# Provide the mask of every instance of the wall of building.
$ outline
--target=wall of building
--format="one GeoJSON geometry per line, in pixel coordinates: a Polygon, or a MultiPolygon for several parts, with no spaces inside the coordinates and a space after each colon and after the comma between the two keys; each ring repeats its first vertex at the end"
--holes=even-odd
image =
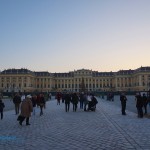
{"type": "Polygon", "coordinates": [[[27,73],[10,73],[4,72],[0,73],[0,91],[3,92],[37,92],[64,91],[74,91],[78,92],[83,90],[83,86],[85,91],[147,91],[150,87],[150,67],[146,67],[149,69],[142,71],[144,70],[136,70],[132,72],[134,73],[129,73],[128,70],[124,71],[120,71],[112,73],[113,72],[107,73],[103,73],[97,72],[90,70],[83,69],[71,72],[61,74],[57,73],[53,74],[45,74],[47,75],[42,74],[38,75],[33,72],[27,73]]]}

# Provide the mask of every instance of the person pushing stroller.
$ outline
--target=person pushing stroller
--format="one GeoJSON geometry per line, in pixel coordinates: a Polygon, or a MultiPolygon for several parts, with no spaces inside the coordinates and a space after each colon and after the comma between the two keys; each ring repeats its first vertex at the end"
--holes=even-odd
{"type": "Polygon", "coordinates": [[[96,105],[98,102],[94,95],[91,96],[91,101],[89,101],[88,106],[88,111],[91,110],[91,111],[95,111],[96,109],[96,105]]]}

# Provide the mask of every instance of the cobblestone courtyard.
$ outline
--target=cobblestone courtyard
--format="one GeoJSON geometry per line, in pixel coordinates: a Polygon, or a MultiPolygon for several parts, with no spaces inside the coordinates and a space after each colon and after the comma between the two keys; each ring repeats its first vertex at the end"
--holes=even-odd
{"type": "Polygon", "coordinates": [[[4,119],[0,121],[0,150],[17,150],[15,149],[23,150],[73,150],[150,150],[150,119],[145,118],[141,119],[138,119],[136,114],[132,112],[128,111],[126,116],[122,116],[121,113],[120,107],[110,104],[113,103],[98,98],[99,103],[98,103],[96,112],[85,112],[79,108],[77,112],[72,112],[72,104],[70,108],[70,112],[65,112],[64,104],[58,105],[57,106],[56,101],[48,101],[43,116],[39,116],[39,109],[37,109],[36,115],[31,117],[30,120],[31,126],[26,126],[24,121],[23,126],[20,126],[17,121],[17,117],[15,114],[14,110],[6,111],[4,113],[4,119]]]}

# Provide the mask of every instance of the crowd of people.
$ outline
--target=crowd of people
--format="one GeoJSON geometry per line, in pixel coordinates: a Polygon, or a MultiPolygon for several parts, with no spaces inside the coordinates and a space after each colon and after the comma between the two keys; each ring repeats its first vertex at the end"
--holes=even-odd
{"type": "MultiPolygon", "coordinates": [[[[137,117],[139,118],[143,118],[144,115],[147,115],[147,108],[148,102],[150,105],[150,97],[145,94],[146,93],[141,94],[141,92],[137,92],[135,96],[135,102],[137,110],[137,117]]],[[[126,115],[125,109],[126,111],[126,106],[127,98],[124,92],[122,92],[120,96],[120,98],[122,109],[122,115],[126,115]]]]}
{"type": "MultiPolygon", "coordinates": [[[[20,94],[21,93],[17,93],[13,96],[12,100],[15,108],[15,114],[18,115],[17,121],[18,120],[20,125],[22,125],[23,122],[26,118],[26,125],[30,125],[29,120],[29,119],[31,115],[31,112],[34,116],[36,112],[36,110],[35,112],[36,108],[36,107],[40,109],[40,114],[39,114],[40,116],[43,115],[43,108],[47,107],[46,106],[46,101],[44,95],[42,94],[25,95],[24,93],[20,94]]],[[[0,107],[1,119],[3,119],[3,110],[5,106],[3,102],[2,101],[2,96],[0,96],[0,107]]]]}
{"type": "MultiPolygon", "coordinates": [[[[29,119],[31,116],[31,114],[34,115],[36,114],[36,108],[39,108],[40,110],[40,116],[43,115],[43,108],[46,108],[46,101],[44,95],[45,94],[38,94],[26,95],[23,93],[21,94],[16,92],[12,99],[15,109],[15,113],[18,117],[17,120],[18,120],[20,125],[22,126],[23,121],[26,120],[26,125],[30,125],[29,119]]],[[[92,94],[81,92],[83,93],[62,93],[58,92],[57,94],[56,92],[55,98],[57,101],[57,105],[60,105],[61,101],[65,104],[65,111],[68,112],[69,112],[70,108],[70,104],[72,104],[73,112],[76,112],[78,107],[78,104],[80,104],[80,109],[82,109],[85,111],[95,111],[96,107],[96,105],[98,102],[94,95],[92,94]]],[[[3,119],[3,110],[5,106],[3,102],[2,101],[2,95],[0,98],[0,107],[1,119],[3,119]]],[[[49,98],[51,101],[52,96],[50,92],[49,94],[49,98]]]]}
{"type": "Polygon", "coordinates": [[[59,92],[58,92],[55,97],[56,100],[57,98],[57,105],[60,105],[60,100],[62,100],[62,103],[65,103],[65,111],[68,112],[69,112],[70,108],[70,104],[72,104],[73,108],[73,112],[76,112],[78,107],[78,103],[80,105],[80,109],[84,109],[84,111],[90,111],[90,110],[94,111],[96,109],[96,105],[98,102],[96,98],[93,94],[89,93],[83,93],[85,92],[79,93],[63,93],[63,94],[59,92]]]}
{"type": "MultiPolygon", "coordinates": [[[[15,114],[18,115],[18,120],[20,125],[22,125],[23,122],[26,118],[26,125],[30,125],[29,119],[32,112],[32,116],[36,114],[36,108],[39,108],[40,110],[40,116],[43,115],[43,109],[46,108],[46,100],[43,94],[36,94],[28,95],[16,93],[13,98],[13,101],[15,109],[15,114]]],[[[70,106],[72,105],[73,112],[76,112],[78,107],[84,111],[94,111],[96,110],[96,106],[98,102],[94,94],[90,93],[83,93],[85,92],[77,93],[68,93],[70,92],[63,93],[57,92],[55,96],[55,98],[57,101],[57,105],[59,105],[61,104],[61,100],[65,105],[65,111],[68,112],[70,111],[70,106]]],[[[137,110],[137,114],[138,118],[143,118],[144,114],[146,115],[147,113],[147,108],[148,102],[150,105],[150,97],[145,94],[146,93],[141,94],[140,92],[137,92],[135,96],[135,101],[137,110]]],[[[126,107],[127,97],[123,91],[120,95],[121,107],[121,109],[122,115],[126,115],[126,107]]],[[[3,118],[3,111],[5,107],[5,105],[2,100],[2,96],[0,93],[0,109],[1,121],[3,118]]],[[[107,100],[114,101],[114,95],[113,93],[109,93],[108,95],[107,93],[107,100]]],[[[49,98],[51,101],[52,96],[51,92],[50,94],[49,92],[49,98]]]]}

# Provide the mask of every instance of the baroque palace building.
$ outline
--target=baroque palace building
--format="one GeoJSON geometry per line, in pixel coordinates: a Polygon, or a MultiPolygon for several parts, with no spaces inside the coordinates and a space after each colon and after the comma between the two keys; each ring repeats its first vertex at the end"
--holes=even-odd
{"type": "Polygon", "coordinates": [[[133,70],[121,70],[117,72],[101,72],[84,69],[79,70],[75,70],[67,73],[57,73],[41,72],[37,72],[31,71],[27,69],[21,68],[23,69],[10,69],[4,70],[0,72],[0,91],[3,92],[44,92],[61,91],[59,92],[68,91],[74,91],[78,92],[83,91],[148,91],[150,88],[150,67],[140,67],[140,68],[133,70]]]}

